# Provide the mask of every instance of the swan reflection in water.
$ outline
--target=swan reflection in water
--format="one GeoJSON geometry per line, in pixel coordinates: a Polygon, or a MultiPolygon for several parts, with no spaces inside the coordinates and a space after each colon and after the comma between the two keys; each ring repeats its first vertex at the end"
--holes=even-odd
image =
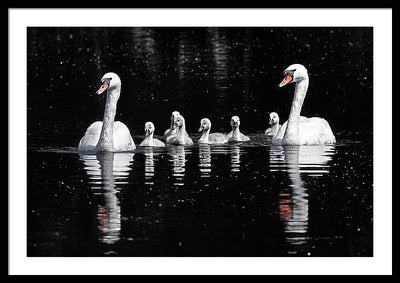
{"type": "Polygon", "coordinates": [[[240,147],[237,145],[232,145],[230,149],[231,157],[231,172],[240,172],[240,154],[241,156],[240,147]]]}
{"type": "Polygon", "coordinates": [[[310,250],[307,246],[308,242],[308,217],[309,211],[308,194],[306,184],[303,180],[304,176],[317,178],[329,172],[329,162],[335,152],[335,147],[331,145],[324,145],[306,146],[271,146],[270,153],[270,163],[271,171],[287,171],[290,182],[289,186],[281,191],[279,208],[280,214],[280,218],[285,225],[285,230],[286,238],[290,246],[289,254],[297,254],[310,250]]]}
{"type": "Polygon", "coordinates": [[[209,178],[211,175],[211,148],[209,144],[199,144],[199,169],[201,173],[201,177],[204,177],[209,178]]]}
{"type": "Polygon", "coordinates": [[[153,147],[149,146],[145,146],[147,147],[143,147],[143,152],[145,156],[145,184],[148,185],[154,185],[154,183],[153,179],[155,170],[154,164],[154,154],[153,147]]]}
{"type": "Polygon", "coordinates": [[[133,153],[124,153],[103,152],[95,154],[80,154],[80,160],[84,162],[85,169],[89,177],[89,184],[94,194],[103,196],[104,200],[104,205],[99,204],[98,207],[97,217],[98,221],[98,228],[100,232],[100,241],[107,244],[114,244],[120,239],[121,221],[120,204],[117,195],[119,185],[128,184],[129,172],[131,169],[130,165],[133,159],[133,153]]]}
{"type": "Polygon", "coordinates": [[[168,147],[168,152],[171,158],[170,161],[172,162],[173,166],[172,170],[172,174],[175,179],[174,185],[181,186],[185,185],[184,184],[185,168],[186,159],[185,146],[178,145],[176,145],[168,147]]]}

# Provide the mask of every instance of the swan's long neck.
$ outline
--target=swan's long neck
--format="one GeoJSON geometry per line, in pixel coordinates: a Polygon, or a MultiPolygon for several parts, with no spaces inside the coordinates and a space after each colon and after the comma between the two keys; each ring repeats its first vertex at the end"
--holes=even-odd
{"type": "Polygon", "coordinates": [[[207,130],[203,130],[201,138],[200,137],[199,142],[208,142],[209,139],[210,129],[205,129],[207,130]]]}
{"type": "Polygon", "coordinates": [[[240,139],[241,138],[239,128],[239,126],[235,127],[237,128],[233,128],[232,135],[232,137],[236,139],[240,139]]]}
{"type": "Polygon", "coordinates": [[[276,123],[271,126],[271,134],[274,136],[278,133],[279,129],[279,123],[280,122],[276,123]]]}
{"type": "Polygon", "coordinates": [[[152,133],[147,136],[145,138],[142,143],[147,144],[153,144],[154,139],[153,138],[154,133],[152,133]]]}
{"type": "Polygon", "coordinates": [[[173,130],[174,125],[174,121],[173,116],[171,119],[170,128],[168,129],[173,130]]]}
{"type": "Polygon", "coordinates": [[[295,89],[294,96],[290,112],[287,126],[286,131],[283,138],[283,142],[286,144],[300,144],[299,131],[299,122],[301,110],[308,87],[309,83],[309,79],[305,78],[296,84],[295,89]]]}
{"type": "Polygon", "coordinates": [[[99,140],[96,149],[99,151],[114,151],[113,136],[114,123],[118,98],[119,98],[120,88],[116,88],[107,92],[107,99],[104,114],[102,128],[99,140]]]}
{"type": "Polygon", "coordinates": [[[185,123],[183,123],[181,127],[178,129],[177,136],[176,135],[177,140],[178,140],[184,143],[185,141],[185,123]]]}

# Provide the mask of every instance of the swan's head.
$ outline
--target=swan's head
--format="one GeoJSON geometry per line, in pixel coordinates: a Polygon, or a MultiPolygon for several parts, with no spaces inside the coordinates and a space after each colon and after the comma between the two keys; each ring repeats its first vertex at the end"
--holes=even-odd
{"type": "Polygon", "coordinates": [[[279,117],[277,113],[275,112],[271,112],[269,115],[269,125],[274,125],[279,123],[279,117]]]}
{"type": "Polygon", "coordinates": [[[179,115],[175,117],[174,122],[174,128],[180,128],[185,125],[185,120],[183,116],[181,115],[179,115]]]}
{"type": "Polygon", "coordinates": [[[107,90],[112,90],[118,88],[120,88],[121,84],[121,81],[118,75],[112,72],[109,72],[104,75],[101,80],[101,84],[102,84],[96,93],[99,94],[100,94],[107,90]]]}
{"type": "Polygon", "coordinates": [[[154,133],[155,129],[155,127],[153,123],[151,122],[146,122],[145,125],[145,129],[144,127],[145,133],[145,135],[148,136],[154,133]]]}
{"type": "Polygon", "coordinates": [[[171,116],[170,121],[171,119],[170,129],[175,129],[175,122],[174,122],[177,116],[181,115],[180,114],[178,111],[173,111],[171,114],[171,116]]]}
{"type": "Polygon", "coordinates": [[[279,85],[279,87],[282,87],[290,83],[299,82],[305,79],[308,79],[308,74],[307,70],[303,65],[299,64],[292,64],[283,71],[284,78],[279,85]]]}
{"type": "Polygon", "coordinates": [[[204,118],[202,119],[201,119],[200,123],[200,127],[198,131],[200,132],[204,130],[209,130],[211,127],[211,122],[208,118],[204,118]]]}
{"type": "Polygon", "coordinates": [[[240,124],[240,120],[238,116],[232,116],[230,123],[233,129],[234,128],[238,128],[240,124]]]}
{"type": "Polygon", "coordinates": [[[171,114],[171,121],[173,122],[178,115],[179,117],[180,113],[177,111],[173,111],[171,114]]]}

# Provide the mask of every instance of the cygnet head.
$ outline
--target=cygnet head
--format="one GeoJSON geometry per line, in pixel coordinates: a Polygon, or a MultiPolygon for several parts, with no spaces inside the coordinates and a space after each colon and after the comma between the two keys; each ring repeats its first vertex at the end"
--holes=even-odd
{"type": "Polygon", "coordinates": [[[211,127],[211,122],[208,118],[204,118],[202,119],[201,119],[200,123],[200,127],[198,131],[200,132],[204,130],[209,130],[211,127]]]}
{"type": "Polygon", "coordinates": [[[179,115],[181,114],[177,111],[173,111],[171,114],[171,119],[172,121],[179,115]]]}
{"type": "Polygon", "coordinates": [[[145,129],[144,127],[145,133],[145,135],[148,136],[154,133],[155,129],[155,127],[153,123],[151,122],[146,122],[145,125],[145,129]]]}
{"type": "Polygon", "coordinates": [[[303,80],[308,79],[308,74],[307,70],[303,65],[299,64],[292,64],[283,71],[284,78],[279,85],[279,87],[283,87],[287,84],[292,83],[299,82],[303,80]]]}
{"type": "Polygon", "coordinates": [[[170,128],[173,129],[175,129],[174,120],[175,122],[176,117],[180,115],[181,114],[177,111],[173,111],[171,114],[170,121],[171,119],[171,124],[170,128]]]}
{"type": "Polygon", "coordinates": [[[185,126],[185,120],[183,116],[181,115],[177,115],[174,120],[174,128],[177,128],[175,127],[181,128],[184,124],[185,126]]]}
{"type": "Polygon", "coordinates": [[[238,128],[240,124],[240,120],[238,116],[232,116],[230,123],[233,129],[234,128],[238,128]]]}
{"type": "Polygon", "coordinates": [[[279,123],[279,117],[277,113],[275,112],[271,112],[269,115],[269,125],[274,125],[279,123]]]}
{"type": "Polygon", "coordinates": [[[103,93],[104,91],[109,90],[119,89],[121,86],[121,81],[118,75],[112,72],[109,72],[102,76],[101,83],[102,84],[96,93],[99,94],[103,93]]]}

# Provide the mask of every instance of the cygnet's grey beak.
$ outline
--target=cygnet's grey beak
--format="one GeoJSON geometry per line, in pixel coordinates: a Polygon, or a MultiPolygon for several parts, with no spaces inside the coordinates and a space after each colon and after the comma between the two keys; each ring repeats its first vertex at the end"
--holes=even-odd
{"type": "Polygon", "coordinates": [[[202,125],[201,125],[199,129],[198,128],[198,132],[202,132],[204,128],[202,125]]]}

